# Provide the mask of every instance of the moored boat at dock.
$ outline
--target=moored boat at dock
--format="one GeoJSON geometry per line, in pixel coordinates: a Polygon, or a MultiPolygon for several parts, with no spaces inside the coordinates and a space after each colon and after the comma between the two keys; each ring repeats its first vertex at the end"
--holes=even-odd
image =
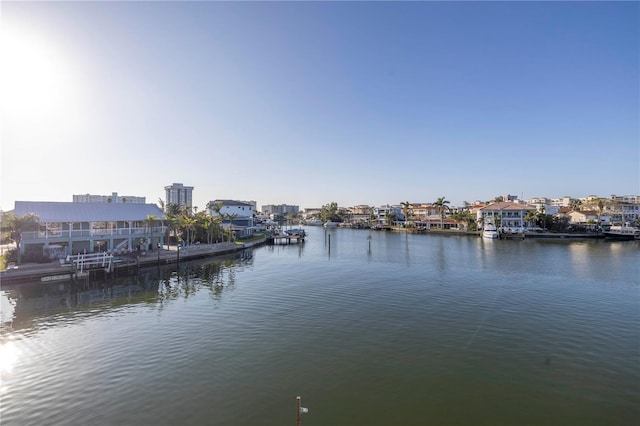
{"type": "Polygon", "coordinates": [[[487,224],[484,228],[482,232],[482,236],[483,238],[492,239],[497,239],[499,236],[498,232],[496,228],[493,224],[487,224]]]}
{"type": "Polygon", "coordinates": [[[623,225],[613,225],[607,230],[603,231],[605,239],[616,240],[629,240],[640,239],[640,229],[633,227],[627,223],[623,225]]]}

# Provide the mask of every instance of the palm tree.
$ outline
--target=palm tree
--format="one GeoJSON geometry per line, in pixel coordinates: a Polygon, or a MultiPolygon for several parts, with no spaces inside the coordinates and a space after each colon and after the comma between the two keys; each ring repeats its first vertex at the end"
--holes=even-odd
{"type": "Polygon", "coordinates": [[[148,227],[150,236],[151,244],[153,244],[153,225],[159,220],[157,216],[153,215],[147,215],[146,221],[147,227],[148,227]]]}
{"type": "Polygon", "coordinates": [[[463,222],[465,225],[465,230],[470,231],[475,230],[476,226],[476,220],[474,216],[468,211],[463,212],[454,214],[450,216],[458,222],[463,222]]]}
{"type": "Polygon", "coordinates": [[[580,211],[581,205],[582,205],[582,201],[578,199],[572,198],[569,202],[569,206],[572,210],[576,211],[580,211]]]}
{"type": "Polygon", "coordinates": [[[601,216],[605,206],[605,202],[603,199],[599,198],[597,203],[598,211],[598,224],[597,222],[598,229],[599,231],[601,224],[601,216]]]}
{"type": "Polygon", "coordinates": [[[391,226],[395,220],[396,218],[396,214],[393,212],[389,210],[387,210],[387,212],[385,214],[385,221],[387,225],[391,226]]]}
{"type": "Polygon", "coordinates": [[[340,222],[341,219],[338,213],[338,205],[335,201],[323,206],[322,205],[320,214],[322,222],[333,221],[340,222]]]}
{"type": "Polygon", "coordinates": [[[226,217],[230,222],[229,227],[229,242],[231,242],[231,239],[233,235],[234,237],[233,228],[233,221],[239,216],[235,213],[229,213],[231,214],[227,214],[226,217]]]}
{"type": "Polygon", "coordinates": [[[546,211],[546,207],[543,205],[542,205],[539,212],[542,217],[542,221],[543,225],[542,227],[546,232],[546,222],[547,218],[546,211]]]}
{"type": "Polygon", "coordinates": [[[374,226],[373,221],[374,207],[371,206],[367,206],[366,211],[368,212],[369,216],[369,226],[370,228],[374,226]]]}
{"type": "Polygon", "coordinates": [[[22,233],[26,231],[32,231],[36,230],[39,222],[38,216],[33,213],[28,213],[22,216],[19,216],[12,213],[9,213],[3,216],[2,225],[3,231],[8,231],[10,234],[10,238],[16,243],[17,253],[17,263],[21,264],[21,247],[22,233]]]}
{"type": "Polygon", "coordinates": [[[182,217],[182,221],[181,222],[182,226],[186,231],[187,238],[186,241],[187,245],[191,245],[193,237],[193,232],[195,229],[196,220],[194,217],[186,215],[182,217]]]}
{"type": "Polygon", "coordinates": [[[529,210],[526,215],[525,214],[524,220],[529,223],[533,223],[534,226],[536,226],[539,218],[539,212],[536,210],[529,210]]]}
{"type": "Polygon", "coordinates": [[[207,208],[213,210],[214,213],[219,216],[223,216],[223,214],[221,212],[221,210],[223,206],[223,204],[219,202],[220,203],[213,203],[209,202],[207,205],[207,208]]]}
{"type": "Polygon", "coordinates": [[[412,214],[412,204],[407,201],[401,203],[403,209],[403,213],[405,217],[405,231],[408,228],[410,215],[412,214]]]}
{"type": "Polygon", "coordinates": [[[166,209],[165,214],[167,226],[167,247],[169,247],[170,237],[172,230],[177,240],[178,234],[179,219],[181,216],[181,209],[179,205],[174,203],[169,203],[171,204],[165,205],[166,209]]]}
{"type": "Polygon", "coordinates": [[[494,213],[493,216],[494,226],[499,229],[502,225],[502,215],[497,213],[494,213]]]}
{"type": "Polygon", "coordinates": [[[219,226],[221,221],[221,217],[219,216],[205,215],[202,220],[202,223],[206,230],[207,238],[207,244],[213,244],[214,235],[219,226]]]}
{"type": "Polygon", "coordinates": [[[449,210],[449,207],[446,205],[450,203],[443,195],[443,197],[439,197],[433,204],[438,207],[438,208],[440,215],[441,221],[440,228],[443,229],[444,214],[445,210],[449,210]]]}

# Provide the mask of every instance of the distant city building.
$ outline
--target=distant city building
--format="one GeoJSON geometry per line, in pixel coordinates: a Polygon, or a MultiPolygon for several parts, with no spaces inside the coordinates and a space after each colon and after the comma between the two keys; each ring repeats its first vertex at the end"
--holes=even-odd
{"type": "Polygon", "coordinates": [[[567,196],[564,196],[564,197],[552,199],[550,204],[553,206],[562,207],[566,207],[570,206],[571,202],[571,197],[567,196]]]}
{"type": "Polygon", "coordinates": [[[540,198],[533,198],[525,201],[525,203],[534,207],[540,212],[549,215],[557,215],[560,211],[560,205],[554,205],[550,199],[544,197],[540,198]]]}
{"type": "Polygon", "coordinates": [[[279,204],[281,205],[262,205],[262,213],[270,215],[274,219],[286,218],[289,215],[295,215],[299,214],[299,206],[295,205],[279,204]]]}
{"type": "Polygon", "coordinates": [[[519,203],[518,196],[514,195],[506,194],[504,195],[503,195],[495,197],[495,200],[500,200],[504,202],[514,202],[519,203]]]}
{"type": "Polygon", "coordinates": [[[146,204],[146,197],[130,196],[119,196],[117,192],[114,192],[110,195],[105,195],[83,194],[73,195],[73,203],[113,203],[146,204]]]}
{"type": "Polygon", "coordinates": [[[185,186],[181,183],[174,183],[170,186],[167,186],[164,188],[166,193],[165,206],[172,204],[176,204],[182,208],[187,207],[193,207],[192,200],[192,194],[194,187],[190,186],[185,186]]]}
{"type": "Polygon", "coordinates": [[[611,195],[611,200],[613,201],[625,203],[636,204],[640,204],[640,195],[630,195],[618,196],[614,194],[611,195]]]}

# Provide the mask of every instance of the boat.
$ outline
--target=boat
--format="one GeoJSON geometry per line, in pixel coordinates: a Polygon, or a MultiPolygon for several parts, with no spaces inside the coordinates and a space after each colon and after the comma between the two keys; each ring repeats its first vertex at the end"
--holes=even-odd
{"type": "Polygon", "coordinates": [[[334,228],[338,226],[338,222],[328,221],[324,223],[324,227],[327,228],[334,228]]]}
{"type": "Polygon", "coordinates": [[[493,224],[487,224],[484,228],[482,233],[482,237],[484,238],[491,239],[497,239],[499,236],[498,232],[496,228],[493,224]]]}
{"type": "Polygon", "coordinates": [[[607,230],[603,231],[605,239],[616,240],[629,240],[640,239],[640,229],[633,227],[627,223],[623,225],[613,225],[607,230]]]}
{"type": "Polygon", "coordinates": [[[319,219],[314,219],[310,221],[307,224],[311,226],[322,226],[323,224],[323,222],[319,219]]]}
{"type": "Polygon", "coordinates": [[[304,229],[295,228],[293,229],[286,230],[283,232],[287,235],[292,236],[302,237],[304,238],[306,235],[306,234],[304,229]]]}

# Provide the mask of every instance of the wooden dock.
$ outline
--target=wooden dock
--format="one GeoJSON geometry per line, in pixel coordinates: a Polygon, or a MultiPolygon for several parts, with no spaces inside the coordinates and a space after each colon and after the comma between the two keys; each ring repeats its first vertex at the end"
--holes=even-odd
{"type": "Polygon", "coordinates": [[[292,244],[296,244],[303,243],[305,239],[305,234],[304,233],[300,234],[279,234],[270,236],[266,238],[266,245],[277,245],[292,244]]]}
{"type": "Polygon", "coordinates": [[[91,254],[93,259],[88,255],[81,255],[69,256],[69,261],[55,262],[43,264],[23,264],[14,269],[0,271],[0,281],[3,285],[14,284],[39,280],[43,282],[73,281],[78,278],[113,276],[136,273],[140,268],[153,267],[212,257],[231,253],[264,244],[266,240],[261,240],[243,244],[228,243],[218,243],[210,245],[195,245],[179,249],[174,246],[169,250],[160,250],[141,254],[133,253],[129,256],[113,257],[105,259],[104,253],[91,254]],[[110,263],[110,271],[106,270],[108,260],[110,263]]]}

